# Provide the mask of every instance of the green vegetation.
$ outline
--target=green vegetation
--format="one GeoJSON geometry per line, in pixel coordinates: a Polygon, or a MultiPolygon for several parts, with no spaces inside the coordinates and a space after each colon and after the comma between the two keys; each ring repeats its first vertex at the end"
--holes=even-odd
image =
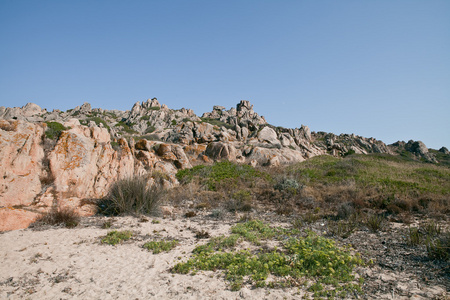
{"type": "Polygon", "coordinates": [[[423,224],[419,228],[413,227],[408,228],[407,237],[407,243],[411,246],[416,246],[425,245],[429,259],[434,260],[441,260],[446,261],[450,260],[450,233],[444,232],[442,227],[433,221],[423,224]]]}
{"type": "Polygon", "coordinates": [[[130,231],[117,231],[113,230],[115,231],[108,232],[106,236],[101,239],[101,242],[107,244],[111,245],[115,245],[123,242],[124,241],[128,240],[132,237],[133,233],[130,231]]]}
{"type": "Polygon", "coordinates": [[[257,287],[285,287],[306,285],[310,284],[309,289],[316,296],[334,296],[338,295],[344,297],[349,293],[361,292],[361,283],[356,283],[352,273],[355,266],[364,264],[358,254],[352,255],[350,249],[340,248],[331,240],[319,236],[312,232],[308,232],[306,236],[302,236],[298,230],[270,226],[258,220],[253,220],[232,227],[230,236],[221,236],[211,239],[207,244],[196,247],[193,251],[193,256],[188,261],[179,263],[173,267],[172,272],[185,274],[189,273],[194,274],[200,270],[223,270],[232,290],[239,290],[244,283],[244,279],[257,287]],[[277,242],[281,249],[276,247],[272,249],[260,248],[261,242],[270,239],[277,242]],[[250,243],[253,247],[242,250],[235,249],[236,245],[245,240],[250,243]]]}
{"type": "Polygon", "coordinates": [[[231,162],[225,161],[223,162],[217,162],[210,166],[203,165],[199,165],[192,168],[178,171],[176,177],[181,183],[189,183],[195,178],[197,179],[210,190],[216,190],[218,186],[226,181],[241,182],[247,182],[249,183],[254,182],[255,178],[261,178],[269,181],[271,176],[266,173],[259,171],[252,167],[247,165],[241,165],[231,162]]]}
{"type": "Polygon", "coordinates": [[[148,250],[154,252],[152,253],[157,254],[163,252],[167,252],[174,248],[179,244],[179,240],[172,240],[170,241],[151,241],[144,244],[143,247],[148,250]]]}
{"type": "Polygon", "coordinates": [[[384,221],[385,221],[384,217],[381,215],[372,214],[367,217],[366,226],[367,224],[367,226],[371,232],[375,233],[382,229],[384,221]]]}
{"type": "Polygon", "coordinates": [[[68,129],[60,123],[56,122],[46,122],[47,126],[47,128],[45,132],[46,137],[53,140],[54,139],[58,139],[62,132],[63,131],[68,129]]]}
{"type": "Polygon", "coordinates": [[[115,215],[127,213],[138,214],[153,214],[157,213],[165,191],[156,185],[148,186],[148,178],[143,176],[137,176],[120,180],[119,180],[113,184],[107,197],[98,203],[99,212],[108,215],[115,215]]]}
{"type": "Polygon", "coordinates": [[[114,126],[118,127],[122,127],[122,130],[127,133],[130,134],[137,134],[138,132],[132,129],[133,123],[128,123],[121,121],[114,126]]]}
{"type": "Polygon", "coordinates": [[[232,129],[234,126],[230,124],[226,123],[216,119],[208,118],[201,118],[202,122],[205,122],[219,127],[223,127],[222,126],[228,129],[232,129]]]}
{"type": "Polygon", "coordinates": [[[156,127],[155,127],[148,122],[147,126],[148,124],[148,126],[145,132],[146,133],[151,133],[155,131],[156,129],[156,127]]]}
{"type": "Polygon", "coordinates": [[[87,119],[87,123],[91,122],[89,121],[93,121],[98,125],[103,124],[104,127],[108,129],[109,132],[110,128],[108,124],[101,118],[96,116],[92,117],[87,119]]]}
{"type": "MultiPolygon", "coordinates": [[[[395,156],[383,154],[358,155],[354,154],[343,158],[337,158],[330,156],[318,156],[298,164],[289,168],[288,173],[292,174],[298,180],[300,184],[313,187],[324,186],[334,186],[350,182],[354,182],[357,190],[377,189],[379,195],[383,195],[386,199],[385,206],[390,205],[389,201],[393,200],[397,197],[404,199],[415,199],[420,195],[425,195],[432,198],[441,199],[450,193],[450,169],[444,167],[431,164],[412,161],[401,156],[395,156]]],[[[370,194],[367,198],[373,197],[370,194]]]]}
{"type": "Polygon", "coordinates": [[[158,111],[162,108],[160,107],[155,107],[157,106],[148,108],[148,110],[154,111],[158,111]]]}

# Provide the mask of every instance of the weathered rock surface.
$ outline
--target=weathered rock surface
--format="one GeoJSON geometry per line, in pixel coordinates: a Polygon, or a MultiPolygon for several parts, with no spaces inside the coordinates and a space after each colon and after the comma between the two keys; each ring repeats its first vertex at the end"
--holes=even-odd
{"type": "MultiPolygon", "coordinates": [[[[44,211],[56,203],[64,202],[71,205],[81,213],[92,214],[92,209],[83,205],[83,199],[101,198],[106,195],[111,184],[121,178],[142,174],[161,179],[164,186],[170,187],[178,184],[175,175],[179,169],[191,168],[195,164],[226,160],[258,166],[276,166],[298,162],[317,155],[328,154],[338,156],[353,153],[395,153],[403,150],[428,161],[437,161],[422,142],[401,142],[388,146],[376,139],[344,134],[337,136],[331,133],[311,132],[307,126],[293,129],[270,126],[264,118],[256,113],[249,101],[242,100],[236,107],[227,110],[222,106],[214,106],[212,112],[206,113],[200,118],[189,109],[172,110],[154,98],[142,103],[136,102],[130,111],[108,110],[93,108],[87,103],[66,112],[55,110],[49,112],[35,104],[30,103],[20,108],[0,108],[0,231],[26,227],[39,211],[44,211]],[[65,129],[53,141],[45,135],[48,121],[63,123],[65,129]]],[[[449,150],[442,148],[442,154],[449,150]]]]}
{"type": "Polygon", "coordinates": [[[41,167],[44,156],[44,151],[42,145],[42,137],[44,133],[44,125],[40,124],[34,124],[17,120],[0,120],[0,202],[2,207],[23,206],[30,205],[33,201],[35,195],[41,191],[41,185],[40,176],[44,175],[41,167]]]}

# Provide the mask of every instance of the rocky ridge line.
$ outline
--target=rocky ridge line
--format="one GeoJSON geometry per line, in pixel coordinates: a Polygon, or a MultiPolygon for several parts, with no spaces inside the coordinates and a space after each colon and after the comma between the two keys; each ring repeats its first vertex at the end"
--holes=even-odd
{"type": "Polygon", "coordinates": [[[214,106],[213,110],[198,117],[189,109],[174,110],[162,105],[154,98],[142,103],[138,102],[128,111],[93,109],[89,103],[64,112],[57,110],[50,112],[31,102],[21,108],[0,108],[0,220],[0,231],[27,227],[37,214],[46,211],[56,202],[73,207],[81,214],[93,214],[93,208],[88,199],[104,198],[112,182],[132,175],[145,174],[166,187],[178,185],[175,175],[177,171],[198,164],[221,160],[226,160],[258,166],[275,166],[303,161],[317,155],[327,154],[341,156],[351,153],[393,153],[397,149],[404,149],[427,161],[437,161],[422,142],[401,142],[389,146],[375,139],[346,134],[337,136],[331,133],[311,132],[307,126],[291,129],[272,126],[261,116],[256,113],[249,101],[242,100],[236,107],[228,110],[221,106],[214,106]],[[65,128],[55,139],[45,135],[53,122],[60,122],[65,128]]]}

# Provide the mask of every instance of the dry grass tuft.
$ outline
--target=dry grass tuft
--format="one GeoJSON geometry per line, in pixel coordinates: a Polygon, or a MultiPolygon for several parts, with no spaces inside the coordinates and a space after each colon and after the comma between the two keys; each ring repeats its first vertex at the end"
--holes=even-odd
{"type": "Polygon", "coordinates": [[[34,224],[58,225],[63,225],[68,228],[72,228],[76,227],[79,223],[80,217],[72,208],[64,207],[65,208],[57,207],[53,207],[50,211],[46,213],[35,221],[34,224]]]}

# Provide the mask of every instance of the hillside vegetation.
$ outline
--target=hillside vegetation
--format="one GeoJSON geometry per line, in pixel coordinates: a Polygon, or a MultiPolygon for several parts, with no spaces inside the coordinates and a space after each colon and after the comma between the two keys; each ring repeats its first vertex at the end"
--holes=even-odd
{"type": "Polygon", "coordinates": [[[201,193],[216,194],[208,205],[217,206],[221,204],[213,199],[245,198],[255,205],[276,204],[278,210],[292,213],[301,210],[318,207],[324,210],[334,211],[344,204],[352,210],[367,209],[379,210],[388,214],[413,213],[430,213],[435,216],[449,213],[450,177],[450,168],[443,166],[410,160],[404,157],[384,154],[354,155],[341,158],[325,155],[316,157],[288,167],[275,169],[255,169],[249,166],[242,166],[229,162],[219,162],[208,166],[200,165],[193,168],[179,171],[176,176],[184,185],[190,184],[189,191],[194,198],[202,198],[201,193]]]}

